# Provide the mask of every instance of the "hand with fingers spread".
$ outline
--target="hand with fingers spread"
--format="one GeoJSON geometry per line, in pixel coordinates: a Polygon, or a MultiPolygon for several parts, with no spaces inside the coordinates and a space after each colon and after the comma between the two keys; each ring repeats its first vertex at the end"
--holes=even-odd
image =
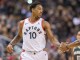
{"type": "Polygon", "coordinates": [[[13,51],[13,47],[10,43],[7,47],[7,51],[8,53],[12,53],[13,51]]]}

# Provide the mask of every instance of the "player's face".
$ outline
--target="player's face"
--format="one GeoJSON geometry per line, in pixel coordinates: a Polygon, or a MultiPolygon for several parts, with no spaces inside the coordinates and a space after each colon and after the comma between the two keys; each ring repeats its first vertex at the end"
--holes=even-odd
{"type": "Polygon", "coordinates": [[[80,30],[77,35],[77,40],[80,40],[80,30]]]}
{"type": "Polygon", "coordinates": [[[38,5],[33,9],[33,13],[34,13],[36,17],[41,17],[43,12],[43,8],[42,5],[38,5]]]}

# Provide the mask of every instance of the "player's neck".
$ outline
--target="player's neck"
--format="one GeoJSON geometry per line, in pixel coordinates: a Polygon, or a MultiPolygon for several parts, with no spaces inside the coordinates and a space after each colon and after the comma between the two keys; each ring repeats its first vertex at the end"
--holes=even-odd
{"type": "Polygon", "coordinates": [[[39,18],[35,17],[37,16],[32,15],[30,18],[30,21],[33,22],[37,21],[39,18]]]}

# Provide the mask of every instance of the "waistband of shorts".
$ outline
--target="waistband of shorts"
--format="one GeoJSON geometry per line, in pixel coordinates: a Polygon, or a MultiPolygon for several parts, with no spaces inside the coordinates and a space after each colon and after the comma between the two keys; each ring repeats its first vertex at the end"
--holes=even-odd
{"type": "Polygon", "coordinates": [[[36,53],[43,51],[44,50],[36,51],[27,51],[23,49],[22,48],[22,52],[25,52],[36,53]]]}

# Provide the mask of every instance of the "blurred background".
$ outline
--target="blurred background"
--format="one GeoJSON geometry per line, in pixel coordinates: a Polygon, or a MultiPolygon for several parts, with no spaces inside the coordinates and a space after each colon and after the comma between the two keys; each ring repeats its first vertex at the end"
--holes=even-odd
{"type": "MultiPolygon", "coordinates": [[[[19,60],[19,58],[21,51],[22,41],[15,46],[14,49],[14,53],[11,54],[7,53],[6,48],[7,44],[11,41],[16,34],[17,34],[18,24],[19,21],[24,19],[30,16],[31,14],[30,10],[29,12],[29,7],[32,2],[37,1],[41,2],[44,8],[43,16],[42,17],[51,24],[51,26],[53,34],[56,34],[54,35],[58,38],[59,42],[68,42],[68,43],[72,42],[76,40],[76,34],[79,30],[80,32],[80,0],[0,0],[0,60],[19,60]]],[[[45,47],[47,47],[46,51],[47,51],[49,56],[49,60],[71,60],[71,52],[67,52],[63,54],[59,54],[57,51],[57,48],[56,47],[51,45],[48,39],[47,46],[45,47]]]]}

